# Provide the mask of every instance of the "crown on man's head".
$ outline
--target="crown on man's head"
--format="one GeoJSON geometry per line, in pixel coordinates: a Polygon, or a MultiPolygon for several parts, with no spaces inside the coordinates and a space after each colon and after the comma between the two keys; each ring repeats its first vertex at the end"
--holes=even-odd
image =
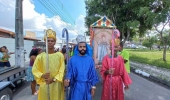
{"type": "MultiPolygon", "coordinates": [[[[115,46],[119,46],[120,44],[120,39],[116,38],[115,40],[114,38],[114,44],[115,46]]],[[[112,38],[110,41],[110,44],[112,44],[112,38]]]]}
{"type": "Polygon", "coordinates": [[[76,39],[77,43],[84,42],[86,42],[86,37],[82,35],[78,35],[76,39]]]}
{"type": "Polygon", "coordinates": [[[56,32],[51,29],[49,29],[44,32],[46,32],[44,38],[44,42],[46,39],[46,33],[48,38],[53,38],[56,42],[56,32]]]}
{"type": "Polygon", "coordinates": [[[120,44],[120,38],[119,40],[120,36],[120,33],[118,29],[114,29],[112,38],[110,42],[111,45],[113,40],[114,42],[114,46],[119,46],[120,44]]]}

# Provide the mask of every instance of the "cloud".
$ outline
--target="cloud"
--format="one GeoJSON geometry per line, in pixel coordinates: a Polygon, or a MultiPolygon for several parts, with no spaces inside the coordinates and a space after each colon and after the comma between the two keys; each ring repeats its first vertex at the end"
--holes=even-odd
{"type": "Polygon", "coordinates": [[[84,32],[88,31],[87,30],[87,28],[85,28],[85,16],[81,15],[77,18],[76,23],[76,28],[78,31],[78,33],[84,35],[84,32]]]}
{"type": "Polygon", "coordinates": [[[5,28],[9,29],[14,27],[15,20],[14,22],[15,16],[15,8],[16,7],[12,6],[16,4],[13,2],[9,2],[9,0],[1,0],[0,3],[0,26],[3,27],[7,27],[5,28]],[[8,5],[7,3],[8,1],[8,5]]]}
{"type": "MultiPolygon", "coordinates": [[[[23,20],[24,30],[27,30],[32,31],[36,33],[37,37],[43,37],[44,33],[43,33],[45,28],[46,29],[50,28],[56,31],[57,33],[57,35],[60,39],[62,36],[62,32],[63,28],[72,27],[67,23],[62,21],[60,17],[60,16],[57,15],[52,17],[49,17],[43,13],[41,14],[35,11],[35,5],[34,5],[32,0],[23,0],[23,20]]],[[[11,31],[15,31],[15,0],[1,0],[0,3],[0,27],[3,28],[7,29],[11,31]]],[[[75,38],[77,35],[76,31],[78,34],[82,34],[83,35],[86,30],[84,23],[85,20],[84,19],[85,16],[81,15],[77,18],[74,28],[75,26],[75,30],[71,29],[68,28],[69,36],[71,38],[75,38]]]]}

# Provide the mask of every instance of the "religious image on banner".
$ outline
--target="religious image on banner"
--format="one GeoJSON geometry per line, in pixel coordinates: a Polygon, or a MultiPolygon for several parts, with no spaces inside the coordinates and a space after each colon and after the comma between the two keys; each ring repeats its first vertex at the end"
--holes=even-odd
{"type": "Polygon", "coordinates": [[[107,40],[106,41],[106,36],[104,34],[101,36],[101,40],[98,41],[98,46],[97,55],[97,59],[99,63],[102,63],[102,60],[104,56],[108,54],[109,44],[107,40]]]}
{"type": "Polygon", "coordinates": [[[112,35],[112,29],[95,29],[94,34],[95,35],[94,38],[94,52],[93,56],[95,61],[95,64],[101,64],[102,62],[103,57],[109,53],[109,46],[111,45],[109,45],[112,35]]]}

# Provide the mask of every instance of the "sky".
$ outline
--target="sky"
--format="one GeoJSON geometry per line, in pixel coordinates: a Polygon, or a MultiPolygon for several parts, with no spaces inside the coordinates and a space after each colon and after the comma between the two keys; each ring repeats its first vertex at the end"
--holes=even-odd
{"type": "MultiPolygon", "coordinates": [[[[43,37],[44,35],[43,31],[46,29],[50,28],[56,31],[57,35],[57,38],[61,38],[62,36],[62,32],[63,28],[67,28],[69,33],[69,37],[71,38],[75,38],[78,34],[80,34],[84,35],[84,33],[87,29],[85,26],[85,21],[84,19],[86,15],[86,12],[84,0],[23,0],[23,16],[24,32],[26,30],[35,32],[37,37],[43,37]]],[[[6,29],[11,31],[15,32],[15,1],[17,0],[0,0],[0,28],[6,29]]]]}

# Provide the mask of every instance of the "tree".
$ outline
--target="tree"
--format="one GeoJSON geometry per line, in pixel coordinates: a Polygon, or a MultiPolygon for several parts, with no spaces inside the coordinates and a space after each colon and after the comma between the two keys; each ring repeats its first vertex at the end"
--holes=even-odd
{"type": "Polygon", "coordinates": [[[154,36],[150,37],[149,37],[143,41],[142,45],[143,45],[147,47],[151,49],[149,50],[154,49],[152,47],[155,42],[156,42],[157,38],[154,36]]]}
{"type": "Polygon", "coordinates": [[[160,24],[154,24],[154,26],[157,32],[159,33],[160,39],[163,45],[164,50],[163,51],[163,61],[166,61],[166,55],[167,45],[169,44],[170,38],[170,31],[169,33],[170,28],[169,30],[165,30],[165,26],[169,23],[170,25],[170,11],[168,15],[168,16],[165,22],[163,22],[160,24]]]}
{"type": "Polygon", "coordinates": [[[98,19],[100,18],[95,16],[96,14],[99,15],[103,16],[106,15],[109,19],[113,20],[113,23],[117,25],[118,28],[122,34],[123,39],[125,40],[129,39],[124,37],[130,37],[131,34],[131,36],[136,33],[134,32],[133,28],[134,29],[138,26],[139,22],[135,20],[132,20],[131,16],[128,16],[129,13],[126,9],[126,6],[122,6],[125,4],[122,0],[89,0],[91,1],[86,1],[86,5],[87,15],[85,19],[86,21],[86,26],[89,28],[92,23],[96,21],[96,19],[98,19]],[[125,12],[127,11],[127,13],[125,12]],[[106,5],[108,6],[105,6],[106,5]],[[119,17],[120,16],[122,17],[119,17]],[[118,23],[120,24],[117,24],[118,23]]]}
{"type": "Polygon", "coordinates": [[[163,59],[165,62],[166,60],[166,50],[167,40],[164,40],[163,37],[163,32],[164,28],[169,22],[169,17],[170,9],[169,4],[170,6],[170,0],[92,0],[88,1],[90,0],[86,1],[86,5],[87,15],[85,21],[86,19],[86,26],[89,28],[92,23],[96,21],[95,19],[96,19],[94,15],[97,14],[102,16],[106,15],[109,18],[109,20],[110,18],[120,31],[121,33],[121,38],[124,40],[126,40],[133,37],[134,34],[136,34],[136,32],[138,32],[141,36],[145,34],[145,33],[148,29],[150,30],[154,26],[157,31],[160,35],[161,42],[162,40],[164,44],[163,59]],[[162,28],[163,29],[159,30],[158,26],[162,23],[162,28]],[[138,30],[137,31],[135,30],[133,29],[137,29],[138,27],[138,30]]]}
{"type": "Polygon", "coordinates": [[[155,23],[159,24],[161,22],[166,19],[167,16],[161,17],[159,17],[160,15],[165,14],[170,10],[169,6],[170,4],[170,0],[127,0],[89,0],[85,2],[86,4],[87,15],[85,19],[86,21],[85,25],[89,28],[91,24],[100,18],[96,18],[95,15],[97,14],[103,16],[105,15],[109,18],[109,20],[110,18],[120,31],[122,35],[121,36],[122,39],[126,40],[133,37],[136,33],[137,31],[141,36],[144,35],[147,30],[152,28],[155,23]],[[159,16],[156,18],[154,17],[159,16]]]}
{"type": "MultiPolygon", "coordinates": [[[[166,47],[168,41],[163,38],[163,32],[165,28],[165,27],[169,22],[170,24],[170,9],[169,4],[170,6],[170,0],[155,0],[151,5],[151,7],[150,8],[146,7],[147,8],[142,8],[140,11],[139,16],[143,16],[145,18],[144,22],[147,26],[148,25],[152,24],[157,32],[158,32],[160,36],[160,40],[162,41],[164,46],[163,57],[163,61],[166,61],[166,49],[167,45],[166,47]],[[161,25],[161,29],[160,27],[161,25]]],[[[170,38],[170,33],[169,36],[170,38]]]]}
{"type": "Polygon", "coordinates": [[[142,45],[147,47],[148,49],[150,46],[150,42],[148,40],[144,40],[142,43],[142,45]]]}
{"type": "Polygon", "coordinates": [[[143,36],[141,37],[137,31],[136,33],[133,37],[132,40],[131,39],[131,38],[128,39],[136,43],[138,44],[136,45],[142,45],[143,40],[144,42],[144,37],[143,36]]]}

